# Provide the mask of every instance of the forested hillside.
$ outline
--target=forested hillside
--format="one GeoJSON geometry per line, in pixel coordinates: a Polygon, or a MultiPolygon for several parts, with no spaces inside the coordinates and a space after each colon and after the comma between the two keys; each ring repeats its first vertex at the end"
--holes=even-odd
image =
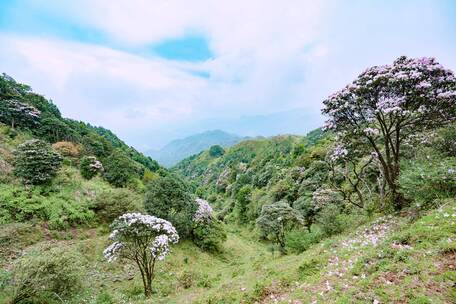
{"type": "Polygon", "coordinates": [[[125,144],[108,130],[63,118],[54,104],[5,75],[0,80],[0,266],[0,302],[9,303],[394,303],[455,303],[456,200],[456,80],[453,73],[432,59],[400,57],[390,65],[369,67],[351,83],[325,100],[323,112],[327,117],[326,125],[304,136],[286,135],[246,140],[227,148],[217,145],[184,160],[168,170],[125,144]]]}

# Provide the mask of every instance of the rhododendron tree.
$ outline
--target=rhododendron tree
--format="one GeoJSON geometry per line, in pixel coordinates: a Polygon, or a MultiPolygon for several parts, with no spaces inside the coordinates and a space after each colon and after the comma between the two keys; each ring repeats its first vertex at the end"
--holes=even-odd
{"type": "Polygon", "coordinates": [[[152,293],[152,281],[154,277],[154,271],[156,262],[164,259],[169,254],[170,248],[170,244],[178,243],[179,237],[175,228],[170,222],[150,215],[144,215],[140,213],[128,213],[121,216],[112,223],[111,227],[113,231],[109,237],[113,242],[110,246],[105,249],[103,253],[106,259],[111,262],[119,258],[134,261],[137,265],[140,271],[144,287],[144,292],[146,297],[150,297],[152,293]]]}
{"type": "Polygon", "coordinates": [[[31,127],[38,124],[40,117],[41,113],[39,110],[32,106],[15,99],[9,99],[5,100],[0,100],[0,121],[10,125],[14,129],[18,125],[22,127],[31,127]]]}
{"type": "Polygon", "coordinates": [[[226,240],[227,236],[222,223],[216,219],[213,215],[213,210],[209,203],[205,200],[198,198],[195,201],[198,207],[193,217],[193,227],[192,234],[194,243],[202,249],[208,251],[217,252],[222,250],[222,243],[226,240]]]}
{"type": "Polygon", "coordinates": [[[392,65],[375,66],[367,69],[351,83],[325,100],[323,113],[329,116],[326,127],[336,132],[341,143],[348,149],[365,146],[371,152],[375,152],[381,165],[382,171],[392,196],[395,208],[399,209],[403,207],[404,201],[399,191],[398,182],[400,168],[401,144],[412,134],[446,125],[455,120],[456,116],[456,80],[453,72],[445,68],[433,58],[408,58],[403,56],[394,61],[392,65]]]}

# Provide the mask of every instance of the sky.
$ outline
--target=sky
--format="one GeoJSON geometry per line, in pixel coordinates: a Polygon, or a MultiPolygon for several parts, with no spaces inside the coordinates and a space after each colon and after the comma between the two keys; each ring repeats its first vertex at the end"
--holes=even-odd
{"type": "Polygon", "coordinates": [[[413,57],[432,56],[447,67],[456,71],[456,0],[348,0],[344,1],[282,0],[232,0],[228,1],[168,0],[0,0],[0,70],[21,82],[31,85],[34,91],[52,99],[64,116],[109,128],[125,141],[142,151],[159,148],[171,140],[207,130],[217,129],[248,136],[290,133],[304,134],[324,122],[320,111],[325,98],[351,81],[368,66],[390,63],[402,54],[413,57]]]}

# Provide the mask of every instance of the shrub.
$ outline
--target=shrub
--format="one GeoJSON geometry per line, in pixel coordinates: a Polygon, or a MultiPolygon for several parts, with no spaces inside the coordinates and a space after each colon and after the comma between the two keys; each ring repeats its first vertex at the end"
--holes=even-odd
{"type": "Polygon", "coordinates": [[[21,187],[16,187],[9,185],[0,185],[0,224],[16,221],[22,222],[36,217],[48,221],[50,228],[65,228],[73,224],[80,223],[86,223],[93,218],[93,212],[89,209],[89,205],[84,201],[75,201],[73,196],[65,193],[60,193],[57,195],[45,196],[40,193],[40,189],[36,188],[31,191],[27,191],[21,187]]]}
{"type": "Polygon", "coordinates": [[[222,223],[217,220],[213,219],[209,222],[199,223],[195,224],[193,231],[193,240],[196,245],[202,249],[207,251],[214,252],[218,252],[222,251],[222,244],[226,241],[227,237],[225,230],[222,223]]]}
{"type": "Polygon", "coordinates": [[[159,178],[158,178],[150,182],[148,185],[145,197],[144,204],[145,210],[150,214],[170,221],[176,228],[182,238],[190,236],[193,223],[193,216],[197,209],[197,207],[191,196],[187,185],[181,180],[176,177],[171,175],[159,178]]]}
{"type": "Polygon", "coordinates": [[[25,183],[30,184],[43,184],[48,182],[55,176],[61,165],[62,158],[59,154],[55,152],[49,144],[40,140],[35,139],[27,141],[19,146],[15,152],[15,165],[14,172],[18,177],[22,178],[25,183]]]}
{"type": "Polygon", "coordinates": [[[286,236],[286,247],[293,252],[298,254],[303,252],[307,250],[311,246],[321,241],[325,237],[320,229],[314,229],[310,232],[306,230],[293,230],[289,232],[286,236]]]}
{"type": "Polygon", "coordinates": [[[78,145],[72,142],[65,141],[61,141],[53,144],[52,147],[58,152],[62,155],[66,157],[79,158],[81,151],[81,147],[78,145]]]}
{"type": "Polygon", "coordinates": [[[81,159],[80,164],[80,171],[82,176],[87,179],[91,179],[92,178],[99,173],[102,173],[104,170],[103,166],[101,162],[97,160],[97,158],[93,156],[86,156],[81,159]]]}
{"type": "Polygon", "coordinates": [[[209,148],[209,155],[214,158],[222,156],[225,152],[223,148],[219,145],[214,145],[209,148]]]}
{"type": "Polygon", "coordinates": [[[104,160],[104,166],[105,172],[104,177],[108,182],[116,187],[125,187],[132,179],[138,175],[137,168],[136,164],[126,156],[119,152],[113,152],[109,157],[104,160]]]}
{"type": "Polygon", "coordinates": [[[83,290],[83,281],[81,275],[83,273],[82,262],[85,258],[75,251],[69,251],[67,247],[55,247],[47,248],[43,246],[28,253],[16,262],[11,280],[12,295],[12,303],[53,303],[51,302],[59,303],[62,301],[70,299],[83,290]]]}
{"type": "Polygon", "coordinates": [[[320,226],[323,232],[326,236],[330,236],[342,232],[344,229],[344,221],[341,215],[341,208],[336,205],[328,205],[321,210],[317,216],[316,220],[320,226]]]}
{"type": "Polygon", "coordinates": [[[426,159],[411,161],[404,166],[400,180],[401,188],[407,198],[414,200],[421,208],[428,208],[433,207],[433,201],[437,199],[442,199],[456,196],[456,158],[449,158],[443,159],[439,158],[438,160],[426,159]]]}
{"type": "Polygon", "coordinates": [[[140,202],[141,202],[140,197],[131,191],[127,189],[112,189],[101,192],[97,195],[94,201],[94,205],[93,209],[95,212],[100,222],[107,223],[111,223],[114,219],[127,212],[140,211],[141,207],[140,202]]]}

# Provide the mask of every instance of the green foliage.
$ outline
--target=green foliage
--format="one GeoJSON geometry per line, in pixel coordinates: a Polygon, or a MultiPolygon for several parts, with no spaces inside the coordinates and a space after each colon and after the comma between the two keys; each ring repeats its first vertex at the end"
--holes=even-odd
{"type": "Polygon", "coordinates": [[[301,215],[286,202],[277,202],[270,205],[263,206],[260,216],[257,220],[257,224],[260,229],[265,237],[271,237],[274,242],[280,245],[281,251],[284,252],[285,250],[285,235],[286,231],[295,226],[303,225],[303,220],[301,215]]]}
{"type": "Polygon", "coordinates": [[[141,197],[128,189],[111,189],[103,191],[97,195],[94,201],[92,209],[96,214],[99,221],[103,223],[111,223],[115,219],[121,215],[128,212],[137,212],[142,211],[141,197]]]}
{"type": "Polygon", "coordinates": [[[206,221],[194,224],[193,231],[192,231],[194,243],[203,250],[211,252],[221,252],[223,243],[226,241],[227,237],[225,230],[222,223],[215,219],[210,220],[212,221],[206,221]]]}
{"type": "Polygon", "coordinates": [[[28,253],[22,257],[15,263],[11,280],[12,298],[11,303],[59,303],[74,297],[83,290],[82,265],[84,258],[75,251],[70,251],[65,247],[53,247],[49,248],[42,246],[28,253]]]}
{"type": "Polygon", "coordinates": [[[0,223],[7,223],[15,221],[25,221],[30,220],[36,217],[40,219],[48,221],[50,228],[65,228],[71,225],[76,224],[88,223],[93,217],[93,212],[89,209],[89,205],[85,202],[77,201],[68,193],[59,193],[56,195],[50,195],[45,192],[46,189],[37,188],[32,190],[27,190],[21,187],[16,187],[9,185],[0,185],[0,223]]]}
{"type": "Polygon", "coordinates": [[[116,187],[124,187],[136,177],[139,175],[138,168],[133,161],[121,153],[113,152],[109,157],[105,159],[103,163],[105,172],[104,177],[109,183],[116,187]]]}
{"type": "Polygon", "coordinates": [[[214,145],[209,148],[209,155],[212,157],[218,157],[222,156],[225,152],[223,148],[219,145],[214,145]]]}
{"type": "Polygon", "coordinates": [[[456,195],[456,157],[446,158],[437,157],[439,158],[427,158],[412,160],[407,162],[402,171],[400,182],[401,188],[407,198],[414,200],[421,208],[425,208],[435,207],[434,200],[455,197],[456,195]]]}
{"type": "Polygon", "coordinates": [[[80,172],[83,177],[87,179],[91,179],[99,173],[103,172],[104,169],[101,163],[93,156],[84,156],[80,161],[79,168],[80,166],[80,172]]]}
{"type": "Polygon", "coordinates": [[[320,229],[312,229],[312,231],[305,230],[301,229],[294,229],[287,233],[286,238],[286,248],[292,252],[298,254],[303,252],[310,248],[314,244],[319,243],[325,236],[320,229]]]}
{"type": "Polygon", "coordinates": [[[158,178],[151,181],[147,186],[144,203],[145,210],[150,214],[170,221],[176,228],[181,238],[189,237],[192,229],[192,218],[197,208],[196,204],[193,199],[189,191],[188,185],[178,178],[172,175],[158,178]]]}
{"type": "Polygon", "coordinates": [[[346,226],[343,224],[345,223],[344,219],[341,215],[341,210],[339,206],[332,204],[323,208],[319,213],[316,218],[316,220],[319,224],[323,232],[326,236],[330,236],[342,232],[346,226]]]}
{"type": "Polygon", "coordinates": [[[250,186],[248,185],[244,185],[239,191],[236,196],[235,210],[240,223],[245,223],[248,221],[247,212],[248,205],[250,204],[250,197],[252,190],[250,186]]]}
{"type": "Polygon", "coordinates": [[[15,166],[14,171],[15,175],[23,179],[24,182],[28,184],[41,184],[48,183],[56,174],[60,167],[62,159],[60,155],[54,151],[50,145],[40,140],[31,140],[19,145],[15,153],[15,166]]]}

